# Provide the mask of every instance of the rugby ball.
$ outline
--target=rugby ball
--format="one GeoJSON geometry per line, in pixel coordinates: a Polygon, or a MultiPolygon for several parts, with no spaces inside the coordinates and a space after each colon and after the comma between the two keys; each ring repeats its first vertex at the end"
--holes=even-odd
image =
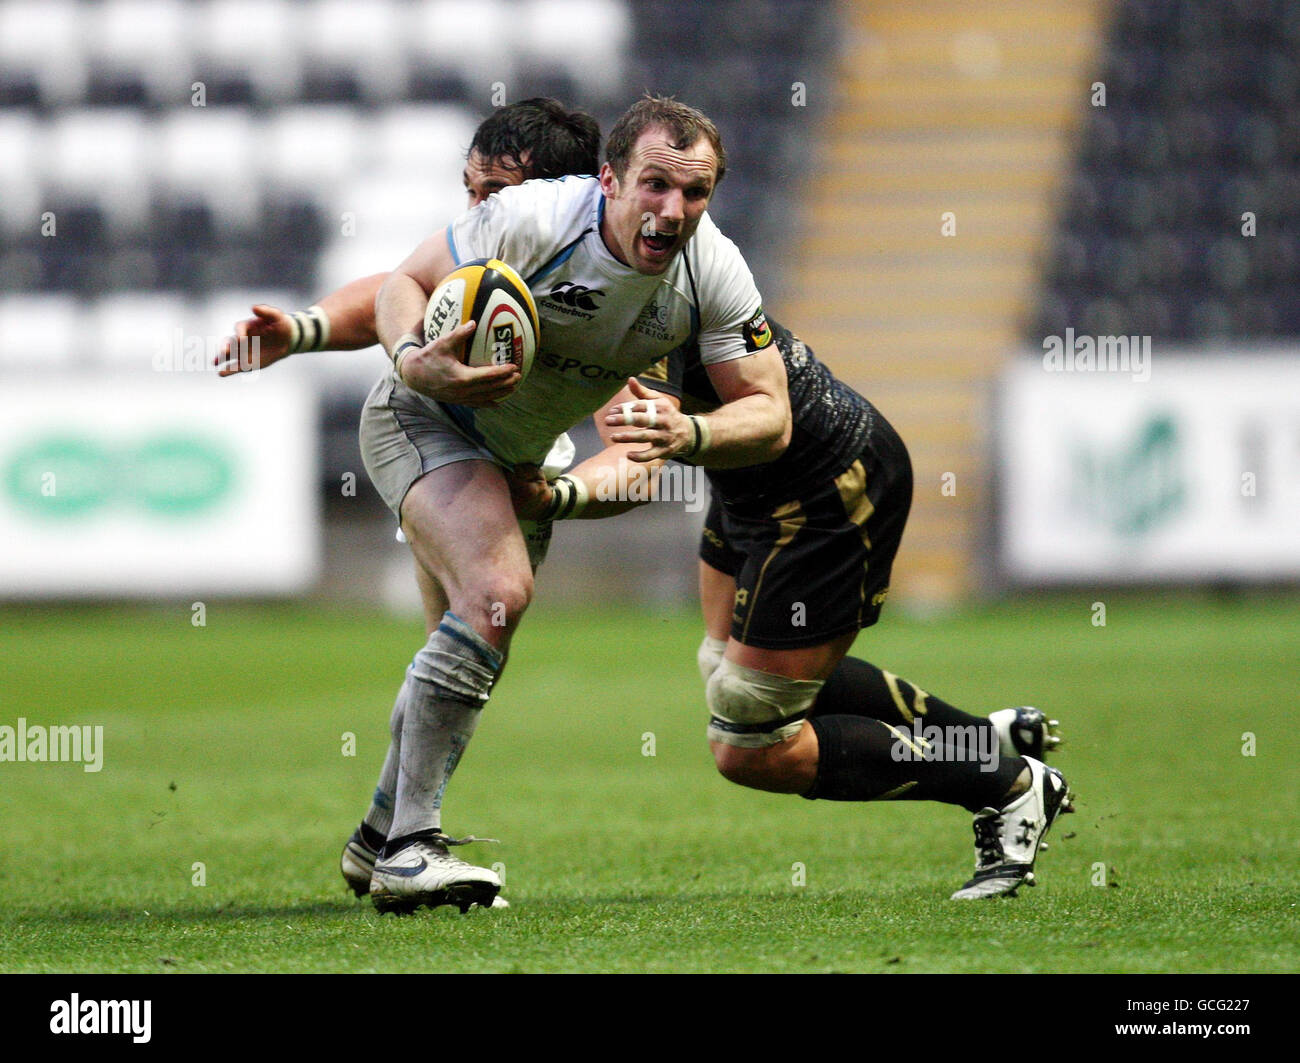
{"type": "Polygon", "coordinates": [[[430,343],[469,320],[477,321],[477,326],[467,345],[465,363],[471,366],[501,365],[514,362],[523,378],[528,374],[538,345],[539,324],[536,306],[526,283],[508,264],[496,259],[481,259],[464,263],[444,279],[432,294],[427,305],[424,323],[425,342],[430,343]]]}

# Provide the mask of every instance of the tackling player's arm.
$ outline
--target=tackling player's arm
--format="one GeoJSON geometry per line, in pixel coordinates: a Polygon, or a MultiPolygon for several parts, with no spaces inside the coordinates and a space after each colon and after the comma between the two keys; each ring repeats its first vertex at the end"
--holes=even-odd
{"type": "Polygon", "coordinates": [[[378,338],[393,360],[398,376],[406,386],[438,400],[468,406],[487,406],[503,401],[521,380],[515,365],[472,367],[464,365],[465,344],[475,328],[475,322],[466,322],[429,345],[422,342],[424,315],[428,300],[438,283],[457,268],[444,230],[440,230],[426,240],[386,278],[375,300],[375,319],[378,338]]]}
{"type": "Polygon", "coordinates": [[[679,455],[697,464],[722,468],[737,468],[776,460],[789,444],[792,426],[784,362],[775,345],[750,355],[709,366],[710,383],[723,403],[707,415],[684,415],[678,397],[650,389],[635,377],[595,415],[595,424],[607,448],[549,484],[536,466],[517,466],[508,476],[516,514],[522,519],[603,518],[623,513],[649,500],[649,490],[666,458],[679,455]]]}
{"type": "Polygon", "coordinates": [[[306,311],[290,313],[268,304],[254,304],[253,317],[237,323],[233,336],[227,337],[215,361],[221,376],[268,367],[289,356],[306,351],[363,349],[378,343],[374,313],[375,297],[388,274],[377,274],[352,281],[323,298],[306,311]],[[258,344],[256,355],[251,355],[250,342],[256,337],[258,344]]]}
{"type": "MultiPolygon", "coordinates": [[[[611,442],[650,444],[628,456],[635,462],[678,456],[710,468],[738,468],[770,462],[779,457],[789,444],[792,424],[784,362],[774,345],[751,354],[706,366],[711,383],[722,404],[709,414],[689,417],[675,410],[667,415],[624,405],[608,410],[603,423],[618,430],[610,435],[611,442]]],[[[638,381],[632,380],[629,384],[644,391],[638,381]]]]}
{"type": "Polygon", "coordinates": [[[605,414],[625,403],[633,403],[644,412],[652,402],[661,418],[678,411],[679,400],[674,396],[647,389],[634,378],[592,417],[605,448],[549,483],[537,465],[516,465],[507,475],[516,514],[521,520],[556,520],[571,496],[575,501],[562,515],[567,518],[596,519],[619,515],[650,501],[650,494],[664,460],[630,461],[631,454],[645,448],[642,444],[615,443],[610,440],[615,430],[605,423],[605,414]]]}

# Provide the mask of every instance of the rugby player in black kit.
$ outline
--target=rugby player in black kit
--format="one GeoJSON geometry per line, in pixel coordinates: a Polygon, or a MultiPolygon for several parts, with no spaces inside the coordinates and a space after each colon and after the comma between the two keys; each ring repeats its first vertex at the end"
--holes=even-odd
{"type": "MultiPolygon", "coordinates": [[[[1043,837],[1057,816],[1071,807],[1065,778],[1040,760],[1057,741],[1053,722],[1033,708],[1003,709],[986,718],[969,715],[898,677],[846,654],[859,630],[876,623],[889,588],[890,573],[909,511],[913,486],[910,460],[901,438],[869,401],[838,380],[790,330],[760,314],[748,327],[781,351],[794,421],[791,443],[777,460],[744,468],[707,468],[713,495],[700,547],[700,588],[706,635],[698,656],[710,710],[709,741],[718,769],[728,780],[753,788],[831,801],[933,800],[962,806],[975,815],[976,869],[954,900],[1009,895],[1033,880],[1033,865],[1043,837]]],[[[691,345],[684,346],[636,380],[595,417],[609,448],[547,486],[530,469],[518,472],[516,498],[521,515],[597,517],[622,512],[646,492],[630,488],[633,477],[651,475],[660,455],[687,432],[702,450],[697,417],[720,403],[691,345]]]]}

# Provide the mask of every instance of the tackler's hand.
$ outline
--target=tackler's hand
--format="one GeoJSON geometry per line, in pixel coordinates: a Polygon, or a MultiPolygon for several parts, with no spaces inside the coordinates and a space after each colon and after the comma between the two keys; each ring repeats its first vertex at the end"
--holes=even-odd
{"type": "Polygon", "coordinates": [[[628,378],[628,388],[636,401],[624,402],[610,409],[605,418],[606,426],[622,429],[609,436],[614,443],[646,443],[646,449],[628,452],[627,458],[641,463],[668,458],[693,448],[695,444],[695,431],[689,417],[681,413],[673,399],[665,394],[645,387],[635,378],[628,378]]]}

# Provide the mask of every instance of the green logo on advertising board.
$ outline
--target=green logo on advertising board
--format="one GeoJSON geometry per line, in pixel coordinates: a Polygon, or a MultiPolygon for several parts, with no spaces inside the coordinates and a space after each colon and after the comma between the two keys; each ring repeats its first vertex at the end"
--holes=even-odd
{"type": "Polygon", "coordinates": [[[3,487],[15,506],[42,517],[62,520],[89,516],[112,504],[129,506],[162,516],[191,516],[215,506],[227,496],[234,481],[234,469],[228,457],[216,443],[193,435],[176,433],[153,436],[134,446],[111,446],[90,436],[61,433],[35,439],[11,453],[3,463],[3,487]]]}
{"type": "Polygon", "coordinates": [[[1072,497],[1075,507],[1118,535],[1131,538],[1142,536],[1177,515],[1186,502],[1186,486],[1181,467],[1182,444],[1175,419],[1168,414],[1151,417],[1139,430],[1132,442],[1110,453],[1076,444],[1073,463],[1074,471],[1072,497]]]}

